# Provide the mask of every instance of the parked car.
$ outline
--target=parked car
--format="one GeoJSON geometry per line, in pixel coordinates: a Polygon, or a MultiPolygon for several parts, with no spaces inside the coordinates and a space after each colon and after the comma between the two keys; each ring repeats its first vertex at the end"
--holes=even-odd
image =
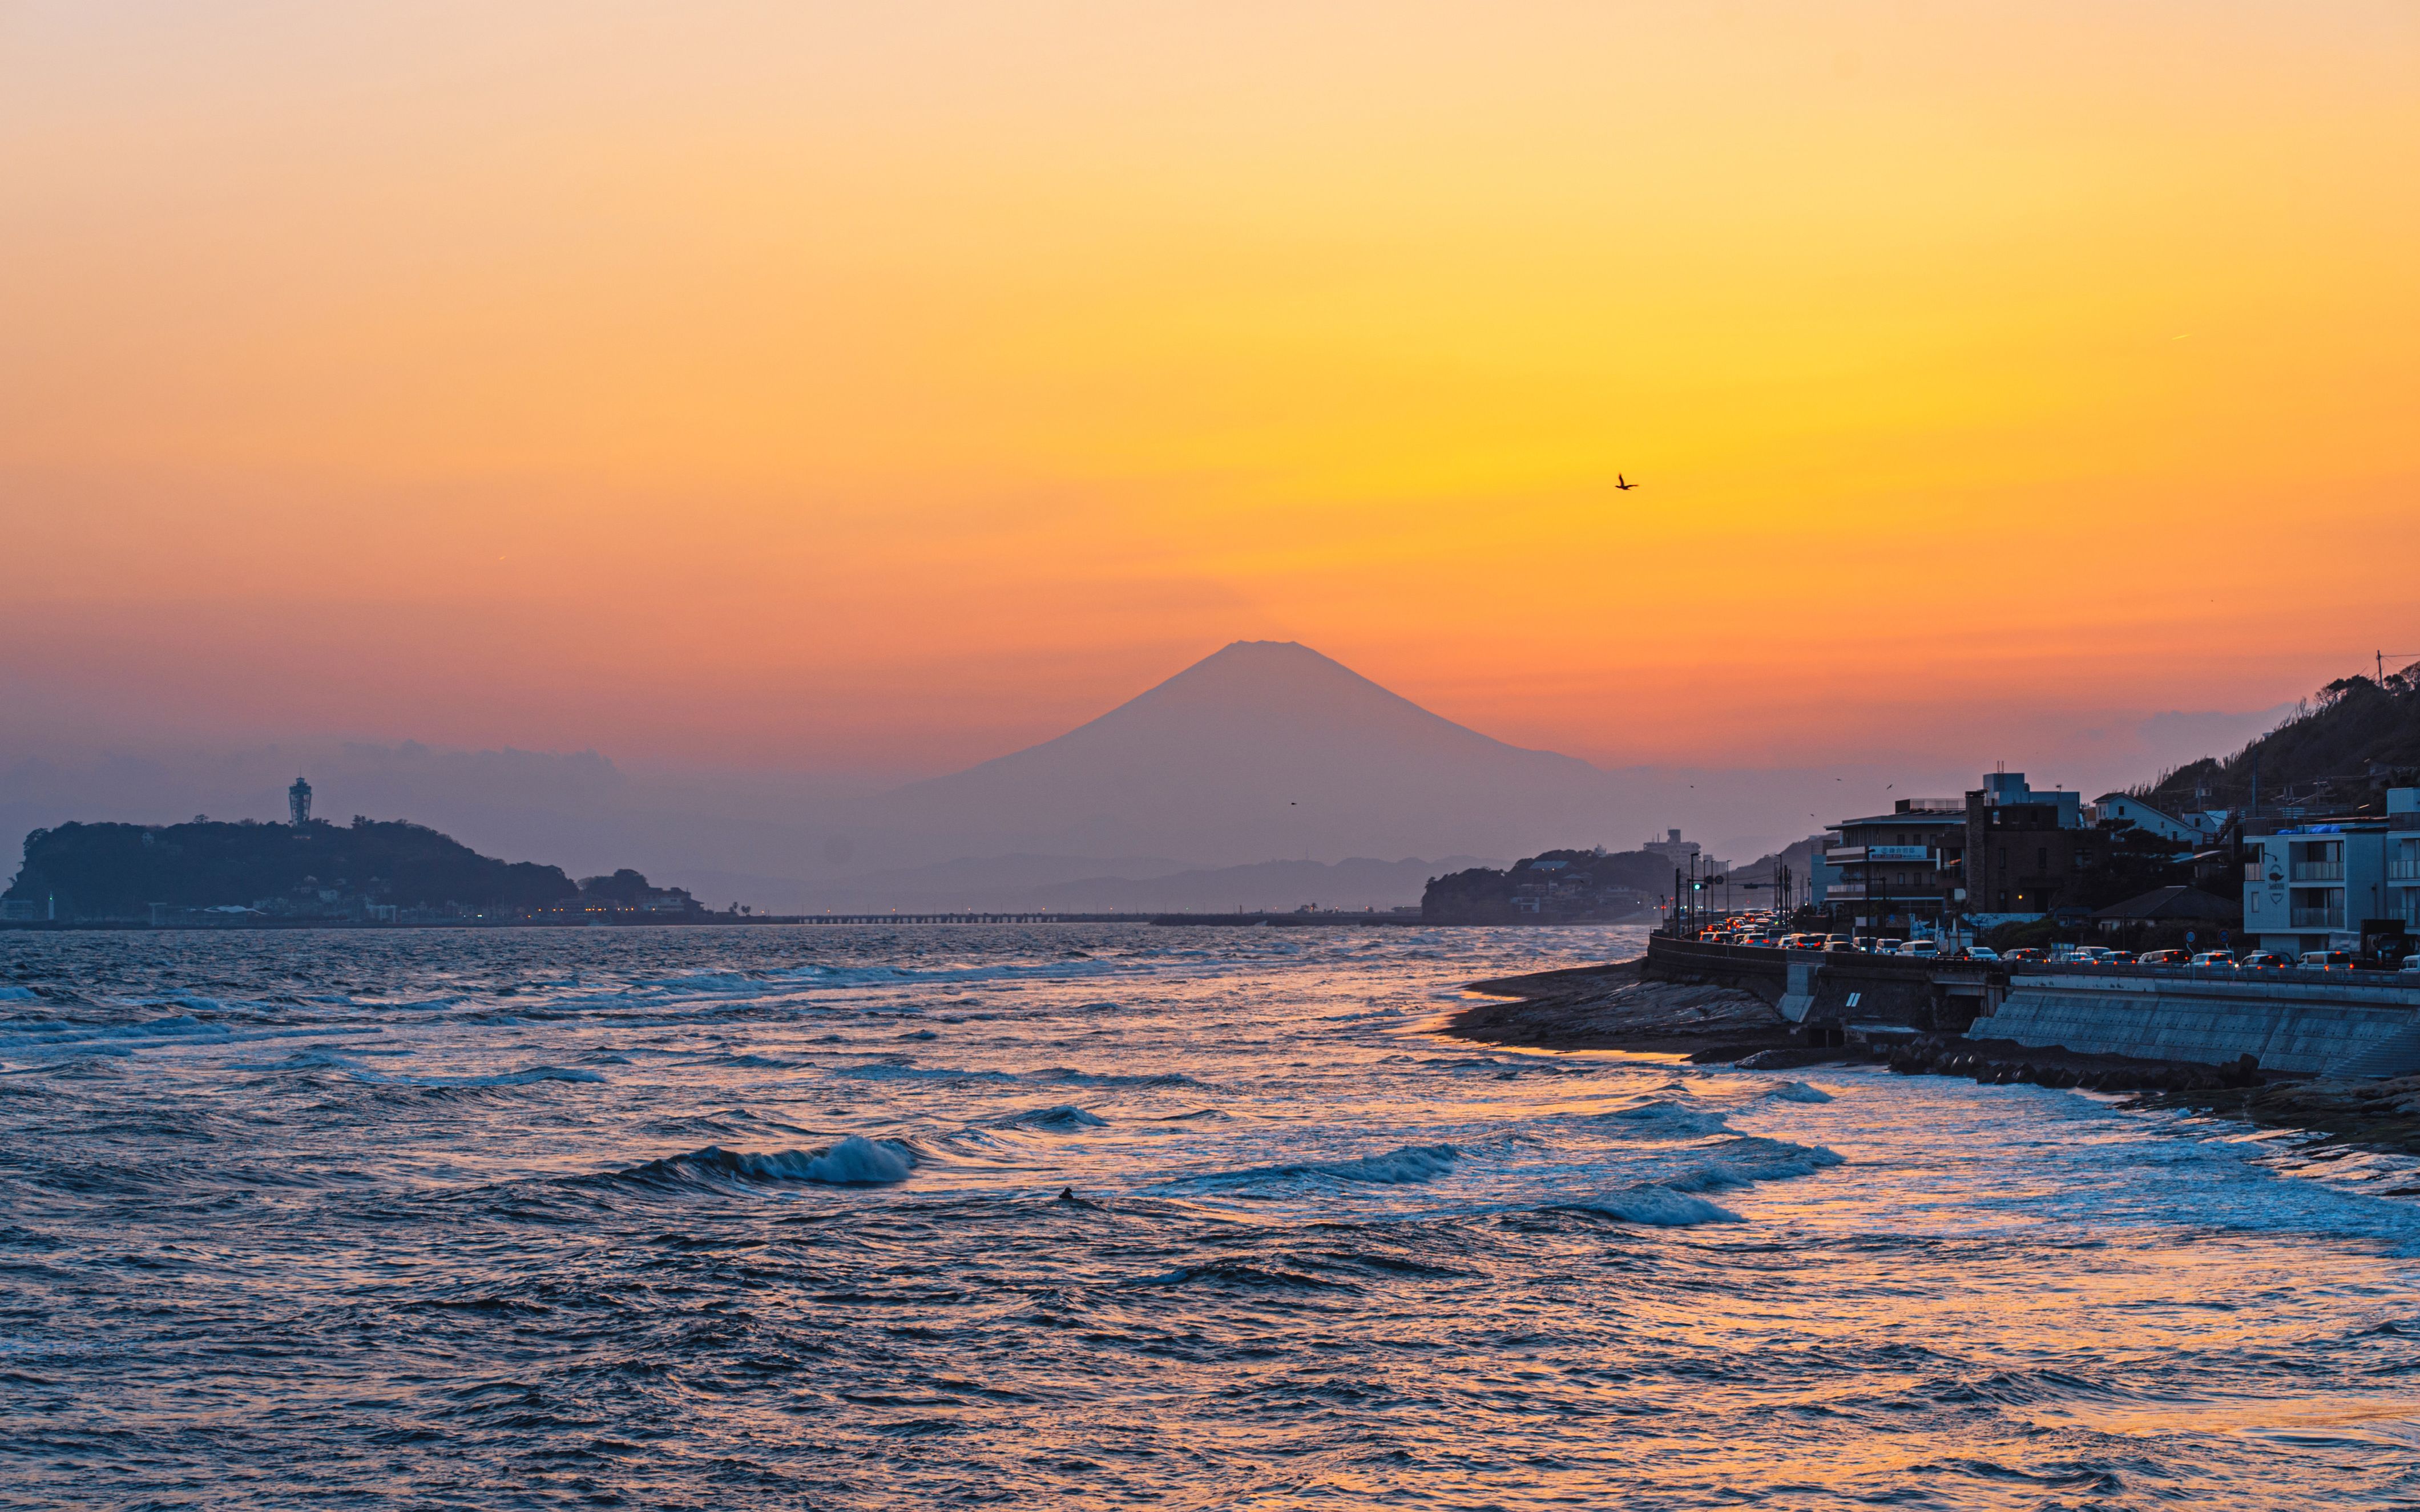
{"type": "Polygon", "coordinates": [[[2282,969],[2288,964],[2285,959],[2274,953],[2264,950],[2256,950],[2243,955],[2239,964],[2242,969],[2282,969]]]}
{"type": "Polygon", "coordinates": [[[2351,970],[2354,965],[2354,954],[2350,951],[2337,949],[2304,951],[2296,963],[2299,967],[2305,969],[2335,970],[2351,970]]]}
{"type": "Polygon", "coordinates": [[[2180,965],[2189,964],[2188,952],[2182,949],[2169,949],[2146,952],[2136,958],[2136,964],[2149,965],[2180,965]]]}
{"type": "Polygon", "coordinates": [[[2214,950],[2201,952],[2193,956],[2186,964],[2195,968],[2234,969],[2238,964],[2230,952],[2214,950]]]}

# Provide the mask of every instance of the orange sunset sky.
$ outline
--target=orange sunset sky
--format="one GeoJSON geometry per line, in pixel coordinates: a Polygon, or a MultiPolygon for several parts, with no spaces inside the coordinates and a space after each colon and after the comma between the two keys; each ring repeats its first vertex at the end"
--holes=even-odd
{"type": "Polygon", "coordinates": [[[1955,764],[2022,751],[2030,732],[2154,711],[2266,708],[2420,637],[2420,6],[2379,3],[1642,4],[0,4],[0,677],[11,738],[400,738],[753,766],[943,768],[1050,736],[1236,638],[1301,640],[1453,719],[1606,764],[1803,764],[1909,751],[1955,764]]]}

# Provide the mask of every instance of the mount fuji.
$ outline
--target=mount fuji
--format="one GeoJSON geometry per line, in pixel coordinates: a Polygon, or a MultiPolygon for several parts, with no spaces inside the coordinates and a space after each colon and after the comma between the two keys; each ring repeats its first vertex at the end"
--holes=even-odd
{"type": "Polygon", "coordinates": [[[1512,746],[1437,716],[1298,642],[1237,641],[1084,725],[1042,744],[895,791],[882,806],[892,826],[969,856],[1011,852],[1066,856],[1172,856],[1197,866],[1226,866],[1280,859],[1524,854],[1524,847],[1616,841],[1633,827],[1616,778],[1576,758],[1512,746]]]}

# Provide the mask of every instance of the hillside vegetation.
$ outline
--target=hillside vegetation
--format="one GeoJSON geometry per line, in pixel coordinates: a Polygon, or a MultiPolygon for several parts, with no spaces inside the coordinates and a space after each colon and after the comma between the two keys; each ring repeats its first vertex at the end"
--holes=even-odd
{"type": "Polygon", "coordinates": [[[2256,775],[2262,807],[2285,803],[2351,810],[2381,804],[2385,787],[2420,784],[2420,662],[2380,680],[2356,675],[2331,683],[2285,723],[2226,758],[2204,758],[2166,774],[2136,795],[2171,813],[2195,808],[2239,809],[2252,801],[2256,775]]]}
{"type": "Polygon", "coordinates": [[[154,903],[193,907],[247,904],[305,891],[324,891],[411,907],[535,908],[578,895],[579,887],[557,867],[487,858],[435,830],[411,823],[356,820],[351,825],[194,822],[166,825],[70,823],[27,835],[21,871],[5,896],[11,900],[56,899],[62,918],[138,918],[154,903]]]}

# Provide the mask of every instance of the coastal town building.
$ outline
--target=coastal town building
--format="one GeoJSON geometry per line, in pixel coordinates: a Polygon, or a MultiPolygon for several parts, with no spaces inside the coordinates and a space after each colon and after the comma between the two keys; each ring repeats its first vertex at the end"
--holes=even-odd
{"type": "Polygon", "coordinates": [[[2163,839],[2176,841],[2181,846],[2200,845],[2215,838],[2221,826],[2216,815],[2207,812],[2191,812],[2175,817],[2140,799],[2122,793],[2102,795],[2092,806],[2094,819],[2103,824],[2120,820],[2163,839]]]}
{"type": "Polygon", "coordinates": [[[2038,918],[2077,904],[2080,875],[2099,860],[2105,834],[2086,825],[2080,795],[2063,790],[2031,790],[2023,773],[1997,772],[1985,775],[1982,787],[1965,794],[1964,840],[1966,905],[1973,921],[1981,926],[2038,918]]]}
{"type": "Polygon", "coordinates": [[[2420,788],[2390,789],[2387,805],[2389,831],[2387,878],[2393,904],[2390,916],[2420,933],[2420,788]]]}
{"type": "Polygon", "coordinates": [[[1651,840],[1642,843],[1639,848],[1643,852],[1661,856],[1670,865],[1683,869],[1689,866],[1692,858],[1697,856],[1702,852],[1699,842],[1684,840],[1681,828],[1668,829],[1668,839],[1661,841],[1651,840]]]}
{"type": "Polygon", "coordinates": [[[2359,948],[2364,934],[2384,926],[2420,924],[2420,788],[2390,789],[2385,816],[2305,817],[2300,821],[2249,820],[2244,840],[2243,927],[2266,950],[2284,951],[2359,948]]]}
{"type": "Polygon", "coordinates": [[[1936,926],[1955,908],[1965,840],[1965,812],[1951,800],[1901,799],[1891,812],[1840,821],[1828,837],[1819,871],[1823,902],[1864,932],[1911,929],[1925,921],[1936,926]]]}

